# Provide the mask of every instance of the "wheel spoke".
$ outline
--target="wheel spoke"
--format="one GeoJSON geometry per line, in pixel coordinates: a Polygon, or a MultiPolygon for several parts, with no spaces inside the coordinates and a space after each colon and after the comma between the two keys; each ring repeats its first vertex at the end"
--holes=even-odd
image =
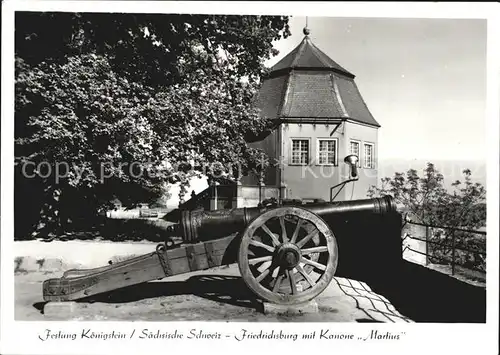
{"type": "Polygon", "coordinates": [[[297,271],[303,276],[310,285],[312,287],[316,284],[305,271],[300,264],[296,266],[297,271]]]}
{"type": "Polygon", "coordinates": [[[248,243],[254,246],[263,248],[271,252],[274,252],[275,250],[275,248],[258,241],[254,240],[252,240],[248,243]]]}
{"type": "Polygon", "coordinates": [[[296,243],[297,247],[302,248],[305,244],[319,233],[319,231],[318,230],[314,230],[314,231],[310,233],[298,242],[296,243]]]}
{"type": "Polygon", "coordinates": [[[326,246],[320,246],[318,247],[314,247],[306,249],[302,249],[301,251],[302,255],[307,255],[313,253],[317,253],[326,252],[328,251],[328,247],[326,246]]]}
{"type": "Polygon", "coordinates": [[[257,278],[256,276],[256,281],[260,283],[269,273],[270,271],[270,269],[266,269],[265,271],[261,273],[257,278]]]}
{"type": "Polygon", "coordinates": [[[337,241],[330,227],[323,220],[306,208],[298,206],[283,206],[265,211],[248,223],[241,234],[241,240],[239,244],[237,262],[243,280],[250,290],[264,302],[268,302],[284,305],[297,305],[314,298],[324,290],[332,279],[335,273],[337,265],[337,241]]]}
{"type": "Polygon", "coordinates": [[[273,290],[274,294],[275,293],[278,291],[282,281],[284,277],[284,275],[282,272],[277,278],[274,285],[273,290]]]}
{"type": "Polygon", "coordinates": [[[274,268],[274,269],[271,276],[274,278],[276,278],[278,275],[280,269],[278,268],[274,268]]]}
{"type": "Polygon", "coordinates": [[[272,256],[268,255],[270,256],[265,256],[257,258],[251,259],[248,261],[250,265],[254,265],[261,262],[270,261],[272,260],[272,256]]]}
{"type": "Polygon", "coordinates": [[[288,241],[285,225],[284,220],[284,216],[280,216],[279,219],[282,231],[282,235],[281,235],[283,243],[289,242],[288,241]]]}
{"type": "Polygon", "coordinates": [[[301,260],[301,261],[305,263],[313,266],[323,271],[327,270],[326,269],[326,266],[317,262],[311,260],[303,257],[301,260]]]}
{"type": "Polygon", "coordinates": [[[279,246],[281,244],[278,239],[274,234],[264,223],[261,227],[269,236],[272,239],[273,243],[275,246],[279,246]]]}
{"type": "Polygon", "coordinates": [[[300,229],[303,222],[303,218],[302,220],[300,217],[297,223],[296,228],[294,232],[290,241],[291,243],[295,243],[300,229]]]}
{"type": "Polygon", "coordinates": [[[287,270],[286,272],[290,283],[291,290],[291,294],[293,295],[297,294],[297,289],[296,284],[295,277],[292,271],[291,273],[290,270],[287,270]]]}
{"type": "Polygon", "coordinates": [[[257,270],[262,273],[262,272],[270,267],[272,263],[272,261],[266,261],[260,266],[259,266],[257,270]]]}

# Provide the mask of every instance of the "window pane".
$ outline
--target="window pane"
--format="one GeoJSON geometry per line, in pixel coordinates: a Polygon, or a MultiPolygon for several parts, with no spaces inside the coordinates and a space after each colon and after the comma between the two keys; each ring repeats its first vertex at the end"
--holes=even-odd
{"type": "Polygon", "coordinates": [[[350,148],[351,154],[357,155],[359,158],[359,143],[357,142],[351,142],[350,144],[350,148]]]}
{"type": "Polygon", "coordinates": [[[334,153],[329,153],[328,158],[328,164],[334,164],[335,162],[335,157],[334,153]]]}
{"type": "Polygon", "coordinates": [[[292,140],[292,164],[306,164],[308,163],[309,153],[309,141],[307,140],[292,140]]]}
{"type": "Polygon", "coordinates": [[[318,145],[318,164],[335,164],[336,152],[336,140],[326,139],[322,139],[324,140],[319,140],[318,145]]]}
{"type": "Polygon", "coordinates": [[[323,152],[320,152],[319,155],[319,164],[325,164],[326,162],[326,156],[325,154],[327,153],[323,152]]]}
{"type": "Polygon", "coordinates": [[[365,144],[364,147],[364,163],[365,167],[370,168],[374,167],[373,166],[373,146],[371,145],[365,144]]]}

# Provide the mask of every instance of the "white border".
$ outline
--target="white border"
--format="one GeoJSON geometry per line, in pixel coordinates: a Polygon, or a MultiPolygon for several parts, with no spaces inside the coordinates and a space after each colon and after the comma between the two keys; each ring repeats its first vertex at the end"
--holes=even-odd
{"type": "MultiPolygon", "coordinates": [[[[499,66],[500,61],[499,48],[499,5],[495,3],[392,3],[278,2],[146,2],[50,1],[3,1],[2,6],[2,143],[1,195],[2,199],[1,260],[1,350],[1,354],[28,353],[61,354],[78,353],[100,354],[105,353],[155,353],[159,351],[173,353],[200,350],[200,353],[242,352],[255,354],[291,350],[297,353],[310,353],[314,351],[328,351],[336,354],[360,352],[374,354],[426,353],[431,354],[469,354],[473,353],[498,354],[498,315],[499,187],[498,183],[499,169],[499,66]],[[350,17],[437,18],[488,18],[487,132],[489,152],[487,172],[488,206],[488,266],[487,280],[488,291],[487,324],[408,324],[326,324],[244,323],[246,329],[277,330],[317,330],[327,328],[364,335],[371,329],[406,333],[402,341],[377,343],[337,341],[298,342],[255,341],[238,343],[227,338],[219,342],[207,341],[178,342],[152,341],[96,341],[79,342],[63,341],[42,343],[36,340],[37,335],[48,324],[43,322],[15,322],[13,313],[14,285],[12,258],[13,204],[13,168],[11,164],[13,156],[13,104],[14,10],[52,11],[129,12],[153,13],[158,12],[183,13],[296,15],[350,17]]],[[[145,327],[164,330],[200,328],[231,332],[243,325],[231,323],[211,323],[207,326],[200,322],[177,323],[51,322],[50,328],[81,331],[82,327],[89,327],[96,331],[117,330],[128,331],[145,327]]]]}
{"type": "Polygon", "coordinates": [[[498,287],[499,277],[499,198],[500,191],[499,186],[499,135],[500,127],[499,123],[500,113],[500,67],[499,69],[500,59],[499,39],[500,31],[500,13],[498,7],[495,12],[495,16],[489,17],[488,23],[487,52],[487,103],[486,107],[487,129],[487,144],[488,148],[487,171],[487,235],[492,236],[487,241],[487,264],[487,284],[489,289],[487,292],[487,324],[492,326],[497,337],[496,343],[496,352],[498,353],[499,291],[498,287]]]}

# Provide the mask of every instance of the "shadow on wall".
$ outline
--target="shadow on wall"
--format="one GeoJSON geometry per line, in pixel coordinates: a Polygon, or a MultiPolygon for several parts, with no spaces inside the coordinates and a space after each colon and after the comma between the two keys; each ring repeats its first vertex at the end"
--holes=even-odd
{"type": "Polygon", "coordinates": [[[486,289],[463,282],[447,275],[407,261],[403,261],[400,268],[393,271],[392,275],[372,277],[367,282],[373,291],[382,295],[388,299],[400,313],[416,322],[445,323],[486,323],[486,289]]]}

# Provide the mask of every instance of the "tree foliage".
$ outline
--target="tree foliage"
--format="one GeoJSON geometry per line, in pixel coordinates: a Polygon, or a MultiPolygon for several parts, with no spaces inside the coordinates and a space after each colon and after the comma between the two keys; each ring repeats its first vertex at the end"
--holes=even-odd
{"type": "Polygon", "coordinates": [[[389,195],[406,209],[412,221],[432,226],[428,235],[424,236],[416,236],[421,238],[425,237],[428,243],[427,247],[428,259],[431,263],[460,265],[470,269],[485,271],[486,266],[485,262],[486,240],[484,236],[467,230],[474,230],[486,225],[486,189],[482,184],[472,181],[472,175],[469,169],[463,170],[464,182],[458,180],[451,184],[451,189],[447,189],[444,185],[444,177],[435,167],[432,163],[428,163],[421,177],[413,168],[404,173],[395,173],[393,178],[386,177],[381,179],[381,187],[372,186],[369,190],[370,197],[389,195]],[[458,227],[462,230],[453,229],[458,227]]]}
{"type": "Polygon", "coordinates": [[[422,223],[446,227],[464,227],[474,229],[484,226],[486,221],[486,189],[482,184],[472,181],[472,175],[469,169],[463,170],[464,181],[455,181],[452,185],[452,189],[447,189],[444,185],[444,177],[435,167],[432,163],[428,163],[421,177],[415,169],[410,169],[405,173],[396,173],[392,178],[386,177],[381,179],[381,187],[371,186],[368,192],[370,197],[389,195],[406,208],[413,218],[422,223]]]}
{"type": "MultiPolygon", "coordinates": [[[[44,228],[47,233],[61,230],[85,209],[90,217],[111,199],[117,198],[127,205],[160,195],[166,185],[178,182],[185,185],[190,177],[203,174],[210,176],[230,175],[236,167],[243,173],[248,173],[266,165],[262,153],[247,144],[248,139],[269,128],[271,123],[261,117],[253,102],[260,78],[265,72],[264,61],[277,53],[271,43],[289,35],[288,17],[246,16],[232,16],[47,13],[16,13],[16,44],[15,124],[16,148],[16,200],[25,201],[37,195],[39,203],[32,206],[36,226],[44,228]]],[[[20,202],[19,213],[25,217],[25,203],[20,202]]]]}

